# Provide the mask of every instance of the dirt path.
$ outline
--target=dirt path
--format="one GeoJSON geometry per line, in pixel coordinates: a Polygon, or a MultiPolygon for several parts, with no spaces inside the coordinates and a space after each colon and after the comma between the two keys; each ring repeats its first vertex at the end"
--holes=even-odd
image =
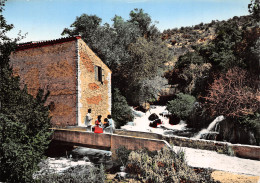
{"type": "Polygon", "coordinates": [[[222,183],[258,183],[260,181],[260,177],[258,176],[252,176],[236,174],[228,172],[219,171],[215,171],[210,175],[212,176],[214,180],[219,181],[222,183]]]}
{"type": "Polygon", "coordinates": [[[247,182],[250,183],[260,183],[260,161],[254,160],[245,159],[236,157],[232,157],[224,154],[218,154],[217,152],[197,149],[188,148],[184,147],[174,147],[174,150],[177,151],[181,150],[185,151],[185,155],[188,165],[193,167],[210,168],[215,170],[212,175],[215,179],[221,182],[226,183],[234,182],[243,183],[247,182]]]}

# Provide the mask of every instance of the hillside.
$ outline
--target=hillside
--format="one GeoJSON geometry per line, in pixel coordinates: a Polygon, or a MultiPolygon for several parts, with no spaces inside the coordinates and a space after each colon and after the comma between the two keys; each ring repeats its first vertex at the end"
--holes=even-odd
{"type": "Polygon", "coordinates": [[[216,31],[215,33],[216,28],[222,25],[226,22],[227,23],[232,23],[230,22],[237,23],[242,29],[242,25],[246,23],[251,22],[252,18],[251,16],[242,16],[238,17],[236,16],[232,18],[227,20],[220,21],[216,20],[212,20],[211,23],[206,23],[208,24],[201,23],[197,25],[193,26],[184,27],[164,30],[162,34],[162,38],[164,41],[165,39],[168,44],[169,49],[172,51],[173,55],[174,55],[172,60],[166,64],[169,66],[174,66],[174,63],[178,60],[179,56],[183,55],[188,52],[190,51],[194,51],[192,46],[197,46],[199,45],[206,44],[210,41],[214,39],[216,35],[216,31]]]}

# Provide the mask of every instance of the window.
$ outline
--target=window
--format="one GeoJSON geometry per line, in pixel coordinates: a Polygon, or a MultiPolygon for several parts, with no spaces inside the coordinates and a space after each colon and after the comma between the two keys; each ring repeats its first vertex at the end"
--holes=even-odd
{"type": "Polygon", "coordinates": [[[99,66],[95,66],[95,80],[100,82],[103,83],[104,77],[103,72],[104,74],[104,70],[99,66]]]}

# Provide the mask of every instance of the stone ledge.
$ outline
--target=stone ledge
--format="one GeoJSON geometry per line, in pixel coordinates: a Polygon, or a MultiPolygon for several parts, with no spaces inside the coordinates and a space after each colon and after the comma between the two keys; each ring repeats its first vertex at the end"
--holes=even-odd
{"type": "Polygon", "coordinates": [[[260,160],[260,146],[256,146],[240,144],[232,144],[228,142],[224,142],[216,141],[201,139],[194,139],[185,137],[173,136],[169,136],[165,135],[146,132],[130,131],[117,129],[115,133],[117,134],[131,136],[138,137],[142,137],[154,139],[161,139],[173,144],[173,145],[187,147],[200,149],[216,151],[216,152],[223,153],[233,156],[238,156],[236,157],[251,159],[260,160]]]}

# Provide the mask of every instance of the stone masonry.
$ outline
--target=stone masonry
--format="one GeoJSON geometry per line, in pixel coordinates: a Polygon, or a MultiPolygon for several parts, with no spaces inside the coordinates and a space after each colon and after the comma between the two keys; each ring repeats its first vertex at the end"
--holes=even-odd
{"type": "Polygon", "coordinates": [[[37,94],[39,88],[50,91],[50,95],[46,103],[49,107],[53,126],[61,127],[68,126],[76,126],[74,125],[84,126],[84,120],[88,108],[92,108],[92,117],[95,119],[97,115],[102,115],[104,117],[111,113],[111,71],[95,54],[80,37],[70,37],[55,40],[33,43],[28,43],[19,45],[16,51],[10,55],[10,60],[14,75],[19,75],[21,87],[27,86],[29,93],[35,97],[37,94]],[[95,67],[100,67],[101,72],[98,74],[102,74],[102,81],[97,81],[95,75],[95,67]]]}

